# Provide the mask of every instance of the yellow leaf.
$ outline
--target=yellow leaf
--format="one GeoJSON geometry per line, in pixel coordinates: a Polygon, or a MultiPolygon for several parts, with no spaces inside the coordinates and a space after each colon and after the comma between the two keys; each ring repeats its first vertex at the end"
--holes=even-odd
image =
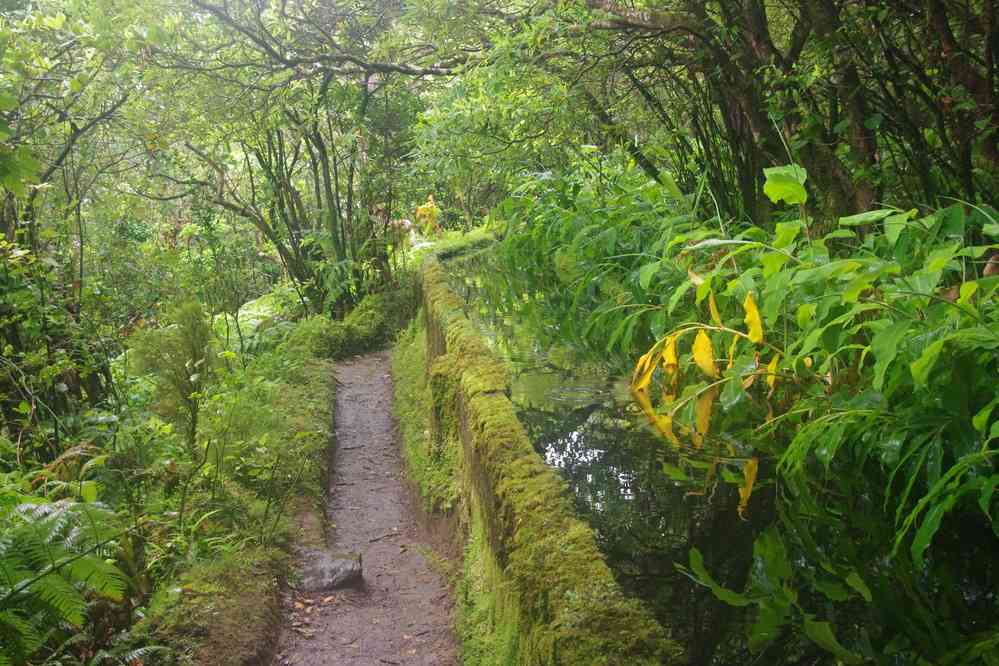
{"type": "Polygon", "coordinates": [[[660,361],[665,375],[664,380],[665,384],[664,391],[664,401],[668,403],[672,401],[676,395],[679,376],[678,373],[678,359],[676,347],[676,336],[671,334],[666,340],[660,355],[660,361]]]}
{"type": "Polygon", "coordinates": [[[700,394],[695,404],[695,429],[693,437],[695,445],[699,447],[703,445],[704,438],[709,431],[710,427],[713,405],[717,396],[717,387],[714,387],[700,394]]]}
{"type": "Polygon", "coordinates": [[[643,355],[636,364],[631,381],[631,387],[633,391],[645,390],[651,382],[651,378],[655,368],[655,364],[652,360],[652,350],[643,355]]]}
{"type": "Polygon", "coordinates": [[[700,286],[704,282],[703,278],[690,269],[688,269],[688,276],[692,283],[696,286],[700,286]]]}
{"type": "Polygon", "coordinates": [[[671,335],[667,337],[661,355],[661,362],[665,371],[675,371],[678,366],[678,359],[676,347],[677,335],[671,335]]]}
{"type": "Polygon", "coordinates": [[[751,293],[746,296],[743,306],[746,312],[746,315],[744,320],[748,328],[748,336],[751,341],[758,344],[763,342],[764,337],[761,317],[751,293]]]}
{"type": "Polygon", "coordinates": [[[733,338],[728,350],[728,359],[727,368],[730,369],[733,367],[736,355],[737,349],[737,345],[740,338],[733,334],[733,338]]]}
{"type": "Polygon", "coordinates": [[[632,389],[632,395],[655,429],[668,439],[674,445],[679,446],[680,442],[674,433],[672,427],[672,418],[668,415],[660,415],[655,412],[647,392],[643,389],[632,389]]]}
{"type": "Polygon", "coordinates": [[[737,510],[739,517],[745,520],[748,507],[748,502],[751,496],[757,475],[758,467],[758,458],[752,457],[746,464],[743,469],[744,479],[743,485],[738,488],[740,500],[737,510]]]}
{"type": "Polygon", "coordinates": [[[767,384],[771,391],[775,388],[777,377],[777,372],[780,354],[775,354],[771,361],[767,364],[767,384]]]}
{"type": "Polygon", "coordinates": [[[702,371],[710,378],[718,378],[718,372],[715,366],[715,359],[712,345],[709,337],[703,330],[699,330],[696,336],[693,345],[693,357],[695,362],[702,371]]]}
{"type": "Polygon", "coordinates": [[[709,309],[712,320],[718,327],[723,326],[722,320],[717,305],[713,291],[709,293],[709,309]]]}

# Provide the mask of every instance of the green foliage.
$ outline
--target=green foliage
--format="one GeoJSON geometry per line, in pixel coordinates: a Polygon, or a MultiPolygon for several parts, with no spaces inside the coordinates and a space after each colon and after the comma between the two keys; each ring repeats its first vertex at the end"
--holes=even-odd
{"type": "MultiPolygon", "coordinates": [[[[787,215],[771,232],[751,225],[734,228],[662,212],[658,186],[647,181],[589,176],[584,172],[526,186],[523,198],[508,205],[509,231],[499,253],[499,274],[507,275],[509,295],[499,301],[542,330],[553,330],[588,347],[610,351],[650,347],[648,375],[661,390],[645,392],[650,417],[678,446],[716,457],[707,478],[739,486],[749,515],[764,511],[771,526],[759,535],[745,591],[720,588],[694,551],[689,571],[723,601],[756,609],[748,640],[753,650],[777,653],[799,637],[846,662],[899,658],[908,662],[985,663],[997,608],[982,595],[996,584],[995,573],[975,565],[999,553],[999,525],[995,523],[996,449],[996,388],[999,279],[987,263],[996,251],[994,210],[960,203],[927,214],[887,209],[840,218],[838,227],[787,215]]],[[[791,167],[767,172],[770,198],[802,204],[806,174],[791,167]]],[[[683,473],[698,475],[700,467],[692,461],[683,473]]]]}
{"type": "Polygon", "coordinates": [[[303,320],[289,336],[287,344],[294,347],[300,347],[310,354],[323,358],[340,358],[376,348],[388,342],[392,337],[414,315],[415,297],[411,284],[392,291],[368,295],[342,320],[332,320],[324,315],[315,315],[303,320]]]}
{"type": "Polygon", "coordinates": [[[512,196],[499,207],[497,215],[508,224],[498,252],[499,269],[484,285],[493,306],[531,322],[539,340],[547,340],[549,330],[558,330],[561,339],[630,361],[631,350],[646,346],[666,329],[666,322],[687,290],[686,274],[662,258],[679,245],[674,238],[702,238],[714,233],[710,226],[701,227],[694,215],[704,202],[682,196],[675,185],[654,183],[621,154],[599,162],[581,161],[563,174],[540,179],[526,178],[512,196]]]}
{"type": "Polygon", "coordinates": [[[215,364],[213,352],[213,335],[206,315],[200,302],[186,301],[175,306],[166,314],[164,327],[145,331],[133,336],[132,347],[137,370],[141,373],[149,373],[155,377],[159,406],[167,416],[173,419],[185,429],[188,446],[193,449],[198,432],[198,421],[205,389],[211,382],[215,364]]]}

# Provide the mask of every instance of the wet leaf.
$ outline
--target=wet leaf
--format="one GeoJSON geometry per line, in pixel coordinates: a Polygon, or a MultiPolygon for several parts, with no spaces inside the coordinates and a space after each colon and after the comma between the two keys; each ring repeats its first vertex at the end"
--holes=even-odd
{"type": "Polygon", "coordinates": [[[717,305],[713,290],[709,295],[709,309],[712,320],[717,326],[723,326],[722,320],[717,305]]]}
{"type": "Polygon", "coordinates": [[[740,501],[737,509],[739,517],[745,520],[748,508],[748,503],[753,491],[758,471],[758,458],[752,457],[746,464],[743,469],[744,482],[738,489],[740,498],[740,501]]]}
{"type": "Polygon", "coordinates": [[[708,434],[710,427],[713,406],[718,394],[717,386],[703,392],[696,401],[695,406],[695,432],[694,443],[699,447],[703,445],[704,437],[708,434]]]}
{"type": "Polygon", "coordinates": [[[865,582],[857,572],[853,572],[844,580],[850,587],[856,591],[869,603],[872,601],[872,594],[869,588],[865,582]]]}
{"type": "Polygon", "coordinates": [[[804,168],[795,164],[764,169],[765,180],[764,193],[773,203],[777,203],[782,199],[789,204],[793,205],[806,203],[808,198],[807,192],[804,187],[808,175],[804,168]]]}
{"type": "Polygon", "coordinates": [[[928,346],[923,352],[920,358],[910,364],[910,368],[914,383],[918,387],[922,388],[926,386],[928,382],[929,376],[944,346],[944,340],[937,340],[928,346]]]}
{"type": "Polygon", "coordinates": [[[752,602],[744,595],[728,589],[717,583],[711,576],[704,565],[703,556],[697,548],[691,548],[689,556],[690,569],[695,576],[695,580],[708,587],[719,600],[730,605],[741,607],[747,606],[752,602]]]}
{"type": "Polygon", "coordinates": [[[922,567],[923,555],[940,527],[943,517],[954,505],[957,499],[957,495],[950,495],[944,501],[934,505],[928,512],[914,539],[910,549],[913,562],[918,567],[922,567]]]}
{"type": "Polygon", "coordinates": [[[693,345],[693,357],[695,362],[705,375],[711,378],[718,378],[718,373],[715,363],[715,358],[711,341],[705,330],[699,330],[695,338],[693,345]]]}
{"type": "Polygon", "coordinates": [[[858,663],[862,661],[859,656],[851,652],[841,645],[834,635],[831,624],[827,622],[816,621],[810,616],[806,615],[804,623],[805,632],[808,637],[819,646],[835,655],[840,659],[849,664],[858,663]]]}
{"type": "Polygon", "coordinates": [[[780,355],[776,353],[767,366],[767,377],[766,381],[771,393],[775,388],[777,377],[777,373],[780,355]]]}
{"type": "Polygon", "coordinates": [[[745,320],[748,330],[748,336],[751,341],[758,344],[763,342],[764,338],[762,322],[759,311],[753,298],[752,293],[748,293],[743,305],[746,313],[745,320]]]}

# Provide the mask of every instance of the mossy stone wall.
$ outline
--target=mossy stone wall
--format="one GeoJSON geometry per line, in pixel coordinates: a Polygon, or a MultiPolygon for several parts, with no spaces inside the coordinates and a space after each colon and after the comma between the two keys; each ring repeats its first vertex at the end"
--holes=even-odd
{"type": "Polygon", "coordinates": [[[593,665],[683,663],[679,649],[666,632],[638,602],[623,595],[597,546],[591,528],[575,515],[564,483],[534,450],[509,398],[509,373],[505,362],[493,353],[463,311],[461,299],[449,288],[441,263],[430,257],[422,269],[422,296],[426,330],[428,375],[432,398],[431,445],[460,447],[460,493],[467,510],[471,537],[466,554],[465,576],[478,598],[465,601],[478,611],[478,639],[500,650],[487,663],[593,665]],[[492,640],[480,635],[493,632],[492,640]]]}

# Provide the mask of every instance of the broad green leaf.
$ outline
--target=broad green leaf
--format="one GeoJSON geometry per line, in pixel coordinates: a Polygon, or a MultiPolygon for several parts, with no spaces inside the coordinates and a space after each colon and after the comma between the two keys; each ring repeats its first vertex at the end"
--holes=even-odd
{"type": "Polygon", "coordinates": [[[921,526],[917,532],[910,549],[912,558],[917,567],[922,567],[923,556],[939,528],[944,515],[953,507],[957,499],[957,495],[949,495],[943,501],[933,505],[926,515],[921,526]]]}
{"type": "Polygon", "coordinates": [[[916,208],[907,212],[891,215],[885,218],[884,225],[885,237],[893,247],[896,243],[906,224],[916,213],[916,208]]]}
{"type": "Polygon", "coordinates": [[[18,106],[18,99],[14,96],[5,92],[0,92],[0,112],[7,112],[12,110],[18,106]]]}
{"type": "Polygon", "coordinates": [[[807,202],[808,196],[804,184],[807,179],[807,172],[802,166],[792,164],[787,166],[775,167],[764,169],[765,180],[764,187],[764,194],[774,203],[778,203],[782,200],[791,205],[799,205],[807,202]]]}
{"type": "Polygon", "coordinates": [[[930,273],[941,271],[946,267],[961,246],[957,243],[939,248],[930,253],[926,260],[923,271],[930,273]]]}
{"type": "Polygon", "coordinates": [[[880,221],[898,212],[892,209],[881,209],[839,218],[839,224],[842,226],[857,226],[869,224],[880,221]]]}
{"type": "Polygon", "coordinates": [[[871,350],[875,358],[873,386],[876,390],[881,391],[884,385],[885,374],[898,353],[900,344],[911,327],[911,322],[907,320],[899,320],[878,331],[873,337],[871,343],[871,350]]]}
{"type": "Polygon", "coordinates": [[[776,224],[776,235],[773,246],[779,249],[785,248],[792,244],[802,229],[802,224],[799,220],[794,222],[780,223],[776,224]]]}
{"type": "Polygon", "coordinates": [[[984,435],[990,417],[992,412],[997,405],[999,405],[999,397],[996,397],[987,405],[976,413],[972,420],[974,429],[984,435]]]}
{"type": "Polygon", "coordinates": [[[639,270],[639,284],[643,290],[647,290],[652,279],[660,269],[662,264],[659,260],[642,266],[639,270]]]}
{"type": "Polygon", "coordinates": [[[813,319],[817,309],[817,305],[814,303],[807,303],[799,306],[796,315],[796,322],[800,328],[806,328],[813,319]]]}
{"type": "Polygon", "coordinates": [[[760,255],[760,261],[763,267],[763,277],[768,278],[779,272],[790,259],[786,254],[779,252],[769,252],[760,255]]]}
{"type": "Polygon", "coordinates": [[[836,638],[831,625],[827,622],[814,620],[812,616],[806,615],[804,619],[804,629],[806,634],[812,641],[848,664],[860,663],[863,659],[842,646],[836,638]]]}
{"type": "Polygon", "coordinates": [[[697,548],[692,548],[689,555],[690,569],[695,575],[698,582],[708,587],[717,598],[725,603],[733,606],[742,607],[749,605],[751,602],[746,596],[723,587],[716,582],[707,571],[704,564],[703,557],[697,548]]]}
{"type": "Polygon", "coordinates": [[[872,602],[872,594],[864,579],[855,571],[848,575],[845,581],[848,585],[860,594],[868,603],[872,602]]]}
{"type": "Polygon", "coordinates": [[[923,388],[927,385],[928,379],[931,372],[943,349],[945,342],[944,340],[937,340],[931,344],[926,348],[918,359],[910,364],[910,368],[915,385],[919,388],[923,388]]]}
{"type": "Polygon", "coordinates": [[[959,292],[958,304],[967,304],[978,289],[978,285],[977,281],[962,282],[959,292]]]}
{"type": "Polygon", "coordinates": [[[749,631],[749,650],[755,654],[761,651],[779,635],[781,629],[787,621],[789,605],[785,603],[782,607],[775,604],[767,604],[761,605],[755,621],[749,631]]]}

